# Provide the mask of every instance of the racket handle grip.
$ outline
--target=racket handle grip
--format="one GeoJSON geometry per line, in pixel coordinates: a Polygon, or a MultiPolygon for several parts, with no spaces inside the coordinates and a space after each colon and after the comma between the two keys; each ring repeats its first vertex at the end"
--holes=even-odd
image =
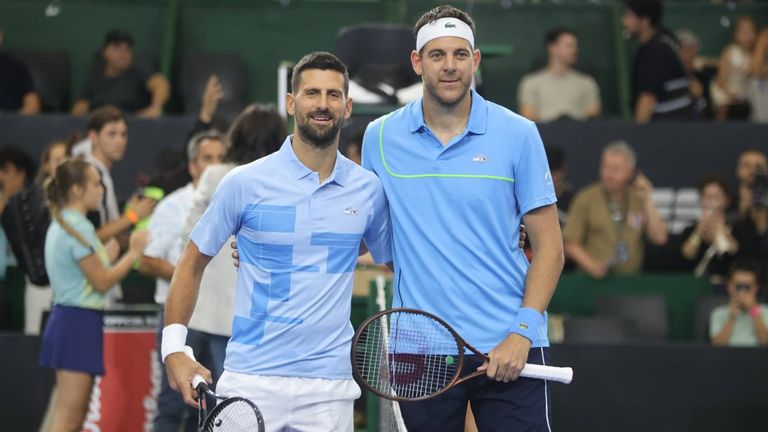
{"type": "Polygon", "coordinates": [[[572,381],[573,375],[573,370],[569,367],[558,367],[530,364],[526,364],[521,374],[521,376],[528,378],[544,379],[568,384],[572,381]]]}
{"type": "MultiPolygon", "coordinates": [[[[191,384],[193,388],[198,390],[202,387],[203,390],[207,389],[207,383],[202,375],[197,374],[192,377],[191,384]]],[[[193,350],[190,346],[185,346],[184,351],[187,356],[194,361],[196,361],[193,350]]]]}

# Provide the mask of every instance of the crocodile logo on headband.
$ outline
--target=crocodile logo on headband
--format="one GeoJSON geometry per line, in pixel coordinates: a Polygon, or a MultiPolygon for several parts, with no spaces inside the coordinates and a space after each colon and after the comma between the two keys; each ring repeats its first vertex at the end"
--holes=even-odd
{"type": "Polygon", "coordinates": [[[449,22],[444,25],[444,28],[456,28],[456,25],[454,23],[450,22],[449,22]]]}

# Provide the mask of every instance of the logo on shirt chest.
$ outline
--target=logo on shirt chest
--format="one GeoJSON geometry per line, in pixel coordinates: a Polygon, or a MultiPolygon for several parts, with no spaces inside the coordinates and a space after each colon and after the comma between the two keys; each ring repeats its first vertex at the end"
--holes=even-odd
{"type": "Polygon", "coordinates": [[[488,162],[489,158],[487,155],[483,154],[476,154],[472,159],[473,162],[478,163],[483,163],[488,162]]]}
{"type": "Polygon", "coordinates": [[[356,208],[351,207],[347,207],[344,211],[344,214],[348,216],[356,216],[360,213],[359,212],[356,208]]]}

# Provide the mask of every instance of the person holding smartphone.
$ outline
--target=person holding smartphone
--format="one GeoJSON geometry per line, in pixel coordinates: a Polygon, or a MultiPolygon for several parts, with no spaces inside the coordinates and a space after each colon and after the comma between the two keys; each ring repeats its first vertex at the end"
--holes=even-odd
{"type": "Polygon", "coordinates": [[[566,256],[578,265],[579,269],[595,279],[602,279],[611,274],[638,274],[642,269],[646,241],[655,245],[664,245],[668,238],[666,225],[652,199],[653,186],[649,179],[637,169],[635,151],[625,141],[614,141],[606,146],[602,152],[598,181],[584,188],[576,194],[568,210],[568,220],[563,231],[563,236],[566,256]]]}
{"type": "Polygon", "coordinates": [[[768,346],[768,305],[759,303],[757,297],[759,289],[759,267],[757,263],[749,260],[738,260],[732,265],[727,290],[731,301],[714,309],[710,316],[710,337],[714,345],[729,346],[768,346]]]}

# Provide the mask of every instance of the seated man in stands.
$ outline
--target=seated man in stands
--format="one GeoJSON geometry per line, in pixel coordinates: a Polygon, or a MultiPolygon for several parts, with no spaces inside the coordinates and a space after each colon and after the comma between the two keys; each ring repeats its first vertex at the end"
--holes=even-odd
{"type": "MultiPolygon", "coordinates": [[[[39,94],[36,92],[31,74],[26,66],[6,53],[0,51],[0,112],[5,111],[14,112],[26,115],[30,115],[39,113],[41,105],[39,94]]],[[[0,29],[0,46],[2,46],[4,33],[0,29]]]]}
{"type": "Polygon", "coordinates": [[[599,90],[596,82],[593,78],[574,69],[578,56],[578,39],[572,30],[564,28],[557,28],[547,32],[546,43],[548,62],[545,68],[527,75],[522,79],[518,93],[518,100],[521,114],[531,120],[539,122],[549,122],[563,117],[580,120],[601,115],[601,107],[599,90]]]}
{"type": "Polygon", "coordinates": [[[162,115],[163,107],[170,95],[170,87],[166,78],[158,73],[151,74],[134,63],[134,38],[129,34],[120,30],[112,30],[106,35],[101,54],[103,61],[103,66],[97,61],[85,85],[81,98],[77,100],[72,110],[72,115],[84,115],[93,110],[102,106],[113,105],[125,112],[148,118],[156,118],[162,115]]]}
{"type": "Polygon", "coordinates": [[[727,288],[730,299],[729,303],[715,308],[710,315],[710,337],[714,345],[743,346],[768,346],[768,306],[758,303],[757,298],[759,287],[759,267],[755,262],[742,260],[735,262],[731,269],[730,276],[727,288]]]}
{"type": "Polygon", "coordinates": [[[568,219],[563,232],[563,236],[566,255],[576,263],[580,269],[597,279],[603,279],[609,272],[626,274],[641,272],[644,254],[643,234],[652,244],[663,245],[667,240],[667,228],[651,197],[652,185],[648,178],[635,170],[636,157],[632,148],[624,141],[617,141],[606,146],[603,150],[600,169],[600,181],[581,190],[574,198],[568,212],[568,219]]]}

